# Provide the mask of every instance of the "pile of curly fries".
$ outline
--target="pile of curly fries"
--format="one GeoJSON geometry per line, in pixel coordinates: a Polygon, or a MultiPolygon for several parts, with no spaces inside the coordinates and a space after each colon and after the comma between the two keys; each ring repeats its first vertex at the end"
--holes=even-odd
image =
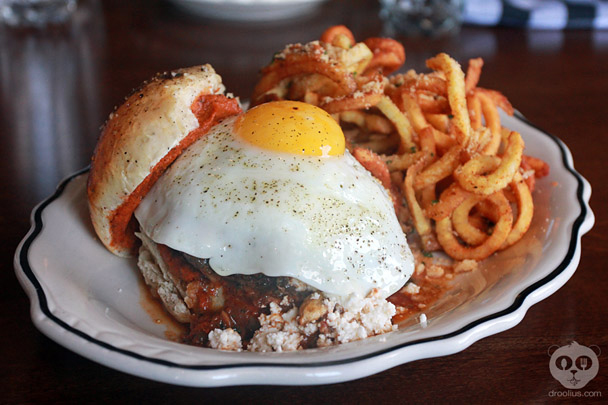
{"type": "Polygon", "coordinates": [[[543,161],[523,154],[524,142],[519,133],[503,128],[497,108],[512,116],[513,108],[505,96],[496,91],[477,87],[484,61],[480,58],[470,60],[466,75],[456,61],[443,52],[425,62],[432,73],[418,73],[414,71],[388,76],[399,69],[405,61],[405,51],[401,44],[390,38],[373,38],[357,43],[349,29],[343,26],[335,26],[328,29],[317,42],[289,45],[266,66],[252,96],[253,106],[272,100],[298,100],[319,106],[334,116],[345,132],[348,148],[355,158],[375,176],[389,192],[399,219],[405,232],[413,233],[412,225],[418,235],[423,253],[441,250],[457,261],[479,261],[516,243],[530,227],[534,209],[531,193],[536,179],[547,175],[550,167],[543,161]]]}

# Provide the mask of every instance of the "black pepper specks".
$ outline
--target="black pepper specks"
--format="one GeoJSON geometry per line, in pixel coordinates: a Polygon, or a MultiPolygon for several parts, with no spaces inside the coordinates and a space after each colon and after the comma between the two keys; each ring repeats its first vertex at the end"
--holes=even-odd
{"type": "Polygon", "coordinates": [[[404,239],[396,221],[391,202],[382,188],[351,156],[323,158],[277,153],[250,146],[233,137],[231,125],[234,121],[228,119],[190,147],[174,162],[148,195],[165,209],[171,207],[187,210],[189,219],[182,223],[181,232],[187,232],[188,227],[211,232],[217,254],[213,257],[229,260],[237,251],[246,262],[265,263],[272,251],[272,263],[288,262],[299,267],[298,260],[313,261],[315,268],[325,268],[322,274],[311,272],[311,276],[321,282],[343,284],[349,288],[363,277],[369,285],[384,286],[383,271],[394,272],[387,280],[395,277],[403,270],[393,264],[404,256],[404,239]],[[290,260],[276,260],[275,255],[285,254],[290,260]],[[291,251],[295,245],[298,251],[291,251]]]}

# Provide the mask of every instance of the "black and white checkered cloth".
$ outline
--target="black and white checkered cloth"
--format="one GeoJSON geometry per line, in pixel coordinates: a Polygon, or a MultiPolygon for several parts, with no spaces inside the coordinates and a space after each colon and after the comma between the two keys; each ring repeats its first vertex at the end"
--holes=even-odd
{"type": "Polygon", "coordinates": [[[534,29],[576,29],[580,28],[591,29],[608,29],[608,0],[464,0],[465,4],[463,18],[465,23],[480,25],[498,25],[524,27],[534,29]]]}

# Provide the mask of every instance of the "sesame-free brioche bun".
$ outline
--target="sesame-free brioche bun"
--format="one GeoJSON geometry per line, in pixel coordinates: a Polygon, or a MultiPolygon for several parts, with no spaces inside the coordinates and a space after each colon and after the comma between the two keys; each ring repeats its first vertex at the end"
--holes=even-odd
{"type": "Polygon", "coordinates": [[[132,214],[155,182],[182,151],[202,136],[221,119],[241,112],[238,101],[223,94],[225,90],[220,77],[209,64],[172,71],[158,75],[132,94],[110,117],[103,129],[93,156],[87,189],[91,218],[98,236],[108,249],[119,256],[130,256],[136,253],[137,240],[134,234],[137,227],[132,214]]]}

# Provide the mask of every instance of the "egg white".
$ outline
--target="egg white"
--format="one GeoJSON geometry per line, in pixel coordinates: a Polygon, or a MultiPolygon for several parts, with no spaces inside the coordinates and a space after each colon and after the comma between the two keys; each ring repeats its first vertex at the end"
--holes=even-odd
{"type": "Polygon", "coordinates": [[[295,278],[329,294],[340,296],[356,295],[365,296],[375,287],[385,297],[400,289],[413,272],[413,258],[386,191],[347,151],[341,156],[312,157],[270,151],[249,144],[233,135],[234,118],[230,118],[215,127],[204,137],[189,147],[160,178],[136,210],[135,215],[143,232],[156,242],[196,257],[207,258],[212,269],[220,275],[263,273],[268,276],[286,276],[295,278]]]}

